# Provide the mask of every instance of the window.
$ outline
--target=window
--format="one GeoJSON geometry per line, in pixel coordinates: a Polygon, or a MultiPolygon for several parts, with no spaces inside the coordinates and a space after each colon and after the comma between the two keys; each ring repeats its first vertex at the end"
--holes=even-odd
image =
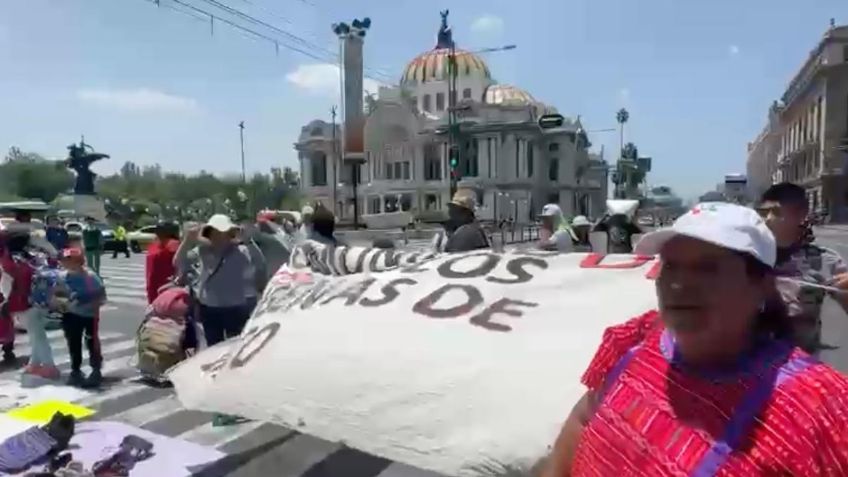
{"type": "Polygon", "coordinates": [[[439,111],[444,111],[445,107],[445,98],[444,93],[437,93],[436,96],[436,110],[439,111]]]}
{"type": "Polygon", "coordinates": [[[423,99],[422,106],[423,111],[427,112],[431,112],[431,97],[428,93],[428,95],[424,95],[423,99]]]}
{"type": "Polygon", "coordinates": [[[425,196],[425,202],[424,206],[426,211],[435,211],[440,209],[438,202],[438,195],[430,193],[425,196]]]}
{"type": "Polygon", "coordinates": [[[385,179],[388,180],[392,180],[394,177],[393,171],[394,173],[393,164],[391,163],[386,163],[385,166],[385,179]]]}
{"type": "Polygon", "coordinates": [[[516,138],[515,145],[515,176],[516,178],[520,177],[520,156],[523,140],[516,138]]]}
{"type": "Polygon", "coordinates": [[[488,177],[492,178],[497,177],[496,164],[497,160],[496,155],[496,142],[495,138],[490,137],[486,139],[487,157],[487,163],[488,177]]]}
{"type": "Polygon", "coordinates": [[[314,136],[313,137],[317,136],[321,136],[323,135],[323,131],[321,127],[313,127],[310,132],[310,136],[314,136]]]}
{"type": "Polygon", "coordinates": [[[401,163],[402,165],[402,178],[405,180],[410,180],[410,163],[409,161],[405,161],[401,163]]]}
{"type": "Polygon", "coordinates": [[[460,162],[459,167],[463,177],[477,177],[479,173],[478,162],[478,158],[479,142],[477,138],[475,138],[469,141],[466,141],[464,154],[460,155],[460,162]]]}
{"type": "Polygon", "coordinates": [[[471,99],[472,95],[472,92],[470,88],[464,88],[462,94],[463,99],[471,99]]]}
{"type": "Polygon", "coordinates": [[[412,207],[412,195],[410,194],[402,194],[400,200],[400,210],[405,211],[410,211],[412,207]]]}
{"type": "Polygon", "coordinates": [[[384,210],[385,213],[394,212],[398,211],[398,199],[396,195],[390,195],[385,197],[384,210]]]}
{"type": "Polygon", "coordinates": [[[550,143],[548,147],[549,152],[555,152],[559,151],[559,143],[555,142],[551,143],[550,143]]]}
{"type": "Polygon", "coordinates": [[[533,144],[528,142],[527,147],[526,155],[527,167],[527,177],[532,178],[534,174],[534,159],[533,144]]]}
{"type": "Polygon", "coordinates": [[[317,152],[312,155],[310,162],[311,166],[312,186],[327,186],[327,163],[326,154],[322,152],[317,152]]]}
{"type": "Polygon", "coordinates": [[[558,158],[549,158],[549,163],[548,174],[549,180],[554,181],[559,181],[559,162],[558,158]]]}
{"type": "Polygon", "coordinates": [[[381,198],[378,196],[373,196],[369,198],[369,213],[373,214],[377,214],[381,212],[381,198]]]}
{"type": "Polygon", "coordinates": [[[553,193],[549,193],[547,199],[547,203],[559,204],[559,201],[560,197],[559,192],[555,192],[553,193]]]}
{"type": "Polygon", "coordinates": [[[426,144],[424,147],[424,180],[430,181],[442,179],[441,168],[441,161],[438,152],[438,148],[437,144],[426,144]]]}

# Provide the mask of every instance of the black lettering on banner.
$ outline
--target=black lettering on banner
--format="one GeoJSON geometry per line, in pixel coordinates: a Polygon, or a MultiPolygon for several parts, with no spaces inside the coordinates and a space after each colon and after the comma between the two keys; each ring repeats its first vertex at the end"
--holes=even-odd
{"type": "Polygon", "coordinates": [[[254,334],[244,338],[241,346],[230,362],[230,369],[242,367],[248,363],[275,337],[281,327],[280,323],[276,322],[270,322],[254,334]],[[250,349],[257,340],[262,340],[252,350],[250,349]]]}
{"type": "Polygon", "coordinates": [[[276,291],[264,299],[260,307],[256,311],[254,316],[261,316],[262,314],[288,310],[292,305],[296,304],[299,299],[298,295],[303,293],[305,287],[299,286],[287,288],[276,291]]]}
{"type": "Polygon", "coordinates": [[[381,249],[372,255],[368,265],[369,267],[368,269],[372,271],[379,270],[379,266],[380,260],[386,255],[386,250],[381,249]]]}
{"type": "Polygon", "coordinates": [[[472,278],[481,277],[486,275],[493,271],[500,261],[500,255],[489,253],[476,253],[450,259],[442,263],[438,268],[438,272],[442,277],[451,279],[466,278],[472,278]],[[461,272],[453,269],[454,265],[464,260],[476,258],[477,257],[485,257],[485,261],[481,265],[474,269],[461,272]]]}
{"type": "Polygon", "coordinates": [[[534,277],[523,267],[526,265],[532,265],[544,270],[548,268],[548,262],[540,258],[528,257],[520,257],[511,260],[506,264],[506,270],[516,277],[507,279],[495,277],[487,277],[486,280],[490,282],[505,284],[516,284],[529,282],[534,277]]]}
{"type": "Polygon", "coordinates": [[[478,314],[470,318],[469,322],[473,325],[479,326],[492,331],[507,332],[512,330],[511,326],[491,321],[495,315],[501,314],[516,318],[523,316],[523,311],[508,307],[512,306],[537,307],[538,303],[527,302],[506,298],[502,298],[487,307],[478,314]]]}
{"type": "Polygon", "coordinates": [[[406,259],[406,263],[403,264],[401,268],[401,273],[419,273],[424,272],[430,270],[424,266],[427,264],[428,260],[423,260],[419,262],[415,261],[418,259],[419,253],[414,253],[406,259]]]}
{"type": "Polygon", "coordinates": [[[460,284],[448,284],[439,288],[427,296],[415,303],[412,311],[432,318],[455,318],[468,313],[484,301],[481,293],[475,286],[460,284]],[[462,304],[449,308],[444,309],[434,308],[434,305],[446,294],[453,290],[459,290],[464,292],[466,296],[466,302],[462,304]]]}
{"type": "Polygon", "coordinates": [[[332,291],[334,287],[332,287],[329,280],[325,280],[315,284],[304,296],[300,304],[300,308],[303,310],[311,307],[320,300],[328,293],[332,291]]]}
{"type": "Polygon", "coordinates": [[[215,373],[224,367],[230,357],[230,353],[224,353],[218,358],[208,363],[204,364],[200,366],[200,370],[204,372],[215,373]]]}
{"type": "Polygon", "coordinates": [[[359,303],[361,306],[370,307],[375,307],[385,305],[396,299],[400,293],[396,286],[401,284],[408,285],[416,285],[418,281],[408,278],[399,278],[387,282],[380,290],[383,296],[383,297],[375,300],[367,298],[362,298],[359,303]]]}
{"type": "Polygon", "coordinates": [[[375,278],[368,278],[354,283],[344,288],[340,292],[329,297],[324,300],[320,305],[325,305],[335,300],[341,299],[345,299],[345,305],[348,306],[355,304],[364,294],[368,289],[376,280],[375,278]]]}

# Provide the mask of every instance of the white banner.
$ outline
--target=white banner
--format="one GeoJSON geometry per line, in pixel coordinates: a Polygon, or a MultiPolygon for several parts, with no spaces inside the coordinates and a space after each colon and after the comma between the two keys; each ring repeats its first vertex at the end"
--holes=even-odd
{"type": "MultiPolygon", "coordinates": [[[[310,268],[280,269],[240,338],[203,352],[175,368],[170,375],[186,408],[229,413],[272,422],[383,457],[450,475],[475,475],[478,467],[493,464],[529,466],[545,455],[575,402],[586,392],[579,380],[600,342],[604,329],[656,307],[653,281],[658,263],[646,257],[518,252],[503,254],[476,252],[459,255],[445,255],[378,273],[332,276],[313,273],[310,268]]],[[[338,248],[334,256],[348,263],[397,263],[391,250],[371,250],[354,260],[338,248]]]]}

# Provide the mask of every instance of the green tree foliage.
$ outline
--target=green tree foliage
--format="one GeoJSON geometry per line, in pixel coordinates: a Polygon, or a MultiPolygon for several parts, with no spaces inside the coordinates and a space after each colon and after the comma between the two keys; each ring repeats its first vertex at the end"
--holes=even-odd
{"type": "Polygon", "coordinates": [[[61,162],[48,160],[35,153],[23,153],[20,149],[13,147],[9,151],[0,167],[0,197],[10,200],[19,199],[34,199],[51,202],[61,193],[73,186],[73,173],[64,166],[61,162]]]}
{"type": "MultiPolygon", "coordinates": [[[[292,168],[274,168],[267,174],[257,173],[243,184],[239,175],[217,176],[204,171],[192,175],[165,171],[159,164],[140,166],[132,162],[125,162],[116,174],[97,177],[96,190],[106,203],[107,210],[114,220],[140,226],[162,218],[181,220],[192,219],[203,220],[213,213],[228,213],[238,218],[248,218],[261,209],[299,208],[302,200],[299,190],[299,175],[292,168]]],[[[37,199],[53,204],[56,209],[70,208],[73,204],[63,204],[59,194],[70,194],[74,181],[74,174],[64,166],[63,161],[50,161],[34,153],[26,153],[12,147],[0,167],[0,200],[37,199]]]]}

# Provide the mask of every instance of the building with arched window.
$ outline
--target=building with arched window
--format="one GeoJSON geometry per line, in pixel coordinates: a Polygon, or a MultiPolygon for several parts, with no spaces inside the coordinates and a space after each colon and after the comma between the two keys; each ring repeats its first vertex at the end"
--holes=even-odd
{"type": "MultiPolygon", "coordinates": [[[[597,216],[604,212],[607,193],[607,165],[600,157],[589,154],[590,143],[579,118],[566,118],[560,127],[542,130],[538,123],[540,116],[557,112],[519,87],[497,83],[484,59],[476,53],[455,48],[457,71],[456,98],[460,156],[458,166],[461,178],[458,186],[473,188],[478,196],[478,216],[487,220],[512,218],[521,223],[534,219],[545,203],[557,202],[566,214],[597,216]]],[[[404,210],[425,221],[443,219],[450,196],[450,176],[448,131],[450,34],[443,25],[436,47],[416,56],[405,67],[397,85],[380,87],[377,97],[369,97],[365,127],[365,162],[359,171],[358,199],[361,213],[374,214],[404,210]]],[[[352,218],[354,200],[349,178],[351,171],[340,166],[340,129],[334,132],[331,124],[316,119],[303,127],[295,147],[299,155],[304,192],[314,200],[328,205],[334,203],[337,216],[343,221],[352,218]]]]}

